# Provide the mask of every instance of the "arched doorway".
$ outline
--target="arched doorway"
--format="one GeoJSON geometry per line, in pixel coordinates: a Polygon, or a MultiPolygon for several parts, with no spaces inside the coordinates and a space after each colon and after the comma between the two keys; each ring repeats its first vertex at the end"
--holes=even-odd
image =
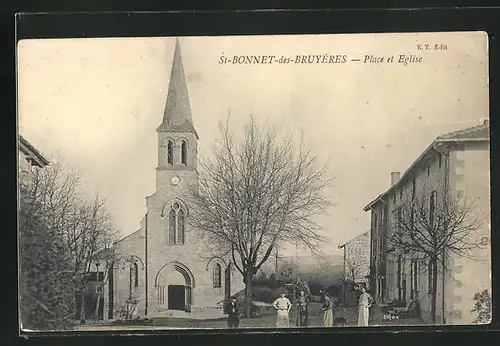
{"type": "Polygon", "coordinates": [[[190,270],[184,265],[178,262],[171,262],[166,264],[158,271],[155,282],[155,286],[157,289],[158,304],[161,309],[184,311],[189,312],[193,303],[192,290],[194,286],[194,278],[190,270]]]}

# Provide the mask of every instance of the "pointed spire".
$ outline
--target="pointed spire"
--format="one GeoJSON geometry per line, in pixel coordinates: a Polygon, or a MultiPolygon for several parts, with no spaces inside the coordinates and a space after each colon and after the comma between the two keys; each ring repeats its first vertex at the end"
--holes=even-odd
{"type": "Polygon", "coordinates": [[[169,86],[163,120],[157,131],[162,132],[184,132],[196,133],[193,125],[190,106],[187,84],[182,61],[179,41],[177,37],[176,41],[171,71],[169,86]]]}

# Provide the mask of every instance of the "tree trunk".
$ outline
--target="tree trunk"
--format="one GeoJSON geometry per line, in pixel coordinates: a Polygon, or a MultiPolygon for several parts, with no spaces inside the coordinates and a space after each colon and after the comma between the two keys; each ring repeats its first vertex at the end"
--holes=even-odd
{"type": "Polygon", "coordinates": [[[433,272],[432,278],[432,282],[431,303],[431,315],[432,321],[435,325],[437,319],[436,316],[437,308],[436,310],[437,294],[437,284],[438,280],[437,271],[437,260],[433,259],[431,263],[432,272],[433,272]]]}
{"type": "Polygon", "coordinates": [[[244,314],[245,318],[247,318],[251,317],[252,309],[252,271],[251,269],[247,269],[246,274],[245,281],[244,279],[245,287],[245,298],[244,296],[245,304],[245,310],[244,308],[245,313],[244,314]]]}
{"type": "Polygon", "coordinates": [[[94,317],[97,322],[99,319],[99,313],[101,293],[99,292],[97,292],[96,299],[96,303],[94,313],[94,317]]]}
{"type": "Polygon", "coordinates": [[[85,290],[82,290],[81,297],[81,301],[80,318],[80,322],[81,324],[85,324],[86,320],[85,301],[85,290]]]}

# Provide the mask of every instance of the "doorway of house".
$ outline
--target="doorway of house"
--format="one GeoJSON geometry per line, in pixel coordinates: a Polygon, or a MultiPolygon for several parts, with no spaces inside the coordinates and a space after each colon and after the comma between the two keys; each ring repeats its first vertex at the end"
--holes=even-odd
{"type": "Polygon", "coordinates": [[[168,288],[168,309],[171,310],[176,310],[185,311],[186,305],[185,307],[186,298],[185,294],[186,290],[184,285],[169,285],[168,288]]]}

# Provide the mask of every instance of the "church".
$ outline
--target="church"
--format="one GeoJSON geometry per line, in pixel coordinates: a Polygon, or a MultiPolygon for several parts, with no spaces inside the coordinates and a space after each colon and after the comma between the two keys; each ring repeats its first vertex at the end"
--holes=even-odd
{"type": "Polygon", "coordinates": [[[228,258],[210,257],[201,233],[188,225],[190,207],[186,202],[189,185],[198,183],[197,158],[197,142],[199,138],[193,123],[186,79],[183,66],[179,42],[177,38],[175,46],[168,91],[163,118],[156,131],[158,139],[157,145],[158,159],[156,170],[156,191],[146,198],[147,211],[140,223],[140,229],[117,242],[114,249],[115,263],[109,272],[103,290],[103,319],[116,319],[159,316],[185,316],[198,311],[221,311],[223,301],[243,288],[241,275],[228,258]]]}

